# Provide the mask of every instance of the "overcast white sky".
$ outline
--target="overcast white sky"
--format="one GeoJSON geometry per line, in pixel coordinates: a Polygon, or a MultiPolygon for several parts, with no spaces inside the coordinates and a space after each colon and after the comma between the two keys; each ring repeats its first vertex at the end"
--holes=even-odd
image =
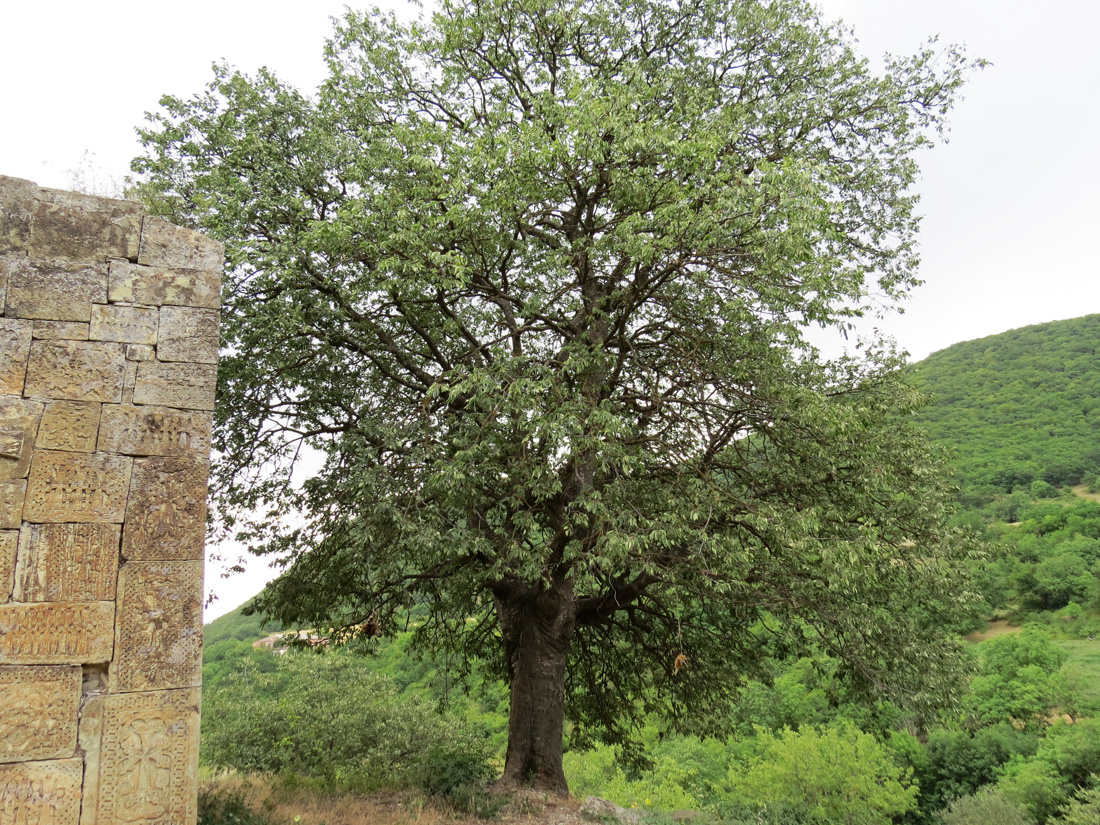
{"type": "MultiPolygon", "coordinates": [[[[1026,325],[1100,312],[1100,266],[1094,247],[1100,239],[1100,61],[1096,60],[1095,39],[1100,27],[1100,5],[1093,0],[857,0],[819,0],[826,14],[852,25],[867,56],[915,51],[929,35],[967,45],[969,53],[994,63],[973,78],[953,116],[951,142],[922,155],[923,285],[907,303],[906,314],[889,316],[879,325],[916,359],[955,343],[1026,325]]],[[[332,16],[341,14],[347,3],[334,0],[190,0],[186,3],[151,3],[134,0],[46,0],[33,4],[8,1],[0,4],[0,174],[30,179],[46,186],[67,188],[86,151],[95,156],[91,172],[103,182],[126,175],[130,159],[140,151],[134,131],[164,93],[190,97],[209,81],[211,62],[223,59],[248,72],[265,64],[302,89],[314,89],[324,76],[321,54],[332,16]]],[[[265,574],[256,562],[251,573],[224,581],[208,569],[208,586],[220,596],[207,618],[231,609],[260,588],[265,574]]],[[[403,14],[416,11],[402,0],[391,0],[403,14]]]]}

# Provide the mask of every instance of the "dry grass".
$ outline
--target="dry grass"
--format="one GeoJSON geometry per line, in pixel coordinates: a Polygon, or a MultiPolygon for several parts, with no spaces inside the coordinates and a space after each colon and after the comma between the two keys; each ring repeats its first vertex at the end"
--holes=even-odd
{"type": "MultiPolygon", "coordinates": [[[[204,784],[243,793],[252,809],[262,813],[274,825],[485,825],[486,821],[441,804],[431,804],[413,792],[386,791],[368,795],[343,792],[329,792],[300,787],[288,787],[260,778],[245,779],[231,776],[209,780],[204,784]]],[[[580,801],[573,799],[563,799],[530,791],[514,794],[491,821],[500,825],[578,825],[583,821],[578,812],[580,801]]]]}
{"type": "Polygon", "coordinates": [[[451,817],[431,806],[426,806],[417,799],[396,794],[369,796],[345,793],[318,793],[299,790],[292,797],[284,793],[270,799],[263,808],[275,821],[305,825],[441,825],[468,821],[451,817]]]}

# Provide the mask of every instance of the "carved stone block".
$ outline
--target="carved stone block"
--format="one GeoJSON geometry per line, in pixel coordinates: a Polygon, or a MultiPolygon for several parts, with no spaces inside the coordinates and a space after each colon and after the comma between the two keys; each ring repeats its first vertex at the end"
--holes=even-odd
{"type": "Polygon", "coordinates": [[[0,824],[9,825],[79,825],[83,768],[82,759],[75,758],[55,761],[19,763],[0,765],[0,824]]]}
{"type": "Polygon", "coordinates": [[[24,665],[45,664],[77,664],[107,662],[111,660],[114,640],[115,604],[110,602],[87,602],[83,603],[37,603],[33,604],[11,603],[0,606],[0,664],[24,665]]]}
{"type": "Polygon", "coordinates": [[[137,404],[146,404],[189,409],[213,410],[216,385],[216,367],[212,365],[181,363],[143,362],[138,364],[137,379],[133,400],[137,404]]]}
{"type": "Polygon", "coordinates": [[[39,427],[35,446],[39,449],[56,450],[74,452],[95,452],[99,429],[102,405],[97,403],[73,401],[51,401],[46,404],[39,427]]]}
{"type": "Polygon", "coordinates": [[[18,529],[21,524],[27,486],[27,481],[23,479],[0,481],[0,529],[18,529]]]}
{"type": "Polygon", "coordinates": [[[0,175],[0,254],[15,251],[21,251],[26,249],[29,236],[30,220],[37,186],[31,181],[0,175]]]}
{"type": "Polygon", "coordinates": [[[193,455],[207,457],[210,451],[211,418],[208,413],[186,411],[165,407],[119,405],[104,405],[98,444],[98,450],[138,456],[154,455],[175,456],[193,455]]]}
{"type": "Polygon", "coordinates": [[[100,764],[100,792],[98,821],[106,825],[116,823],[140,823],[144,825],[192,825],[196,820],[199,690],[195,689],[107,696],[100,764]]]}
{"type": "Polygon", "coordinates": [[[89,337],[89,324],[84,322],[55,321],[35,320],[33,324],[33,338],[37,340],[69,340],[86,341],[89,337]]]}
{"type": "Polygon", "coordinates": [[[117,524],[27,524],[21,531],[14,598],[22,602],[111,601],[115,598],[121,527],[117,524]]]}
{"type": "Polygon", "coordinates": [[[139,307],[112,305],[96,305],[91,308],[89,339],[137,344],[152,345],[157,343],[158,314],[156,309],[139,307]]]}
{"type": "Polygon", "coordinates": [[[146,217],[143,223],[138,263],[146,265],[221,272],[224,261],[223,247],[220,243],[190,230],[179,227],[154,217],[146,217]]]}
{"type": "Polygon", "coordinates": [[[116,261],[111,263],[109,275],[109,301],[123,303],[135,303],[148,306],[176,305],[216,308],[220,306],[221,266],[209,271],[202,270],[178,269],[162,266],[144,266],[116,261]]]}
{"type": "Polygon", "coordinates": [[[0,603],[5,603],[10,600],[14,584],[14,574],[16,563],[16,555],[19,533],[15,530],[0,531],[0,603]]]}
{"type": "Polygon", "coordinates": [[[106,304],[108,273],[106,264],[79,263],[67,261],[27,259],[10,265],[5,314],[9,317],[58,321],[89,322],[92,304],[106,304]]]}
{"type": "Polygon", "coordinates": [[[81,692],[81,668],[77,666],[0,666],[0,694],[5,698],[0,714],[0,763],[63,758],[75,756],[77,740],[77,721],[81,692]]]}
{"type": "Polygon", "coordinates": [[[101,342],[56,341],[34,341],[31,345],[24,394],[29,397],[81,401],[120,402],[123,390],[125,358],[122,344],[101,342]]]}
{"type": "Polygon", "coordinates": [[[40,523],[110,522],[118,523],[123,520],[132,466],[132,458],[101,453],[91,454],[40,450],[35,452],[32,462],[23,514],[25,521],[40,523]]]}
{"type": "Polygon", "coordinates": [[[160,308],[160,335],[157,350],[158,359],[162,361],[185,362],[216,364],[218,359],[219,329],[219,311],[214,309],[169,306],[160,308]]]}
{"type": "Polygon", "coordinates": [[[122,556],[128,560],[202,560],[206,521],[206,500],[208,468],[205,460],[166,458],[135,459],[122,542],[122,556]]]}
{"type": "Polygon", "coordinates": [[[113,693],[198,686],[201,682],[202,586],[203,565],[201,561],[163,561],[159,562],[128,562],[121,567],[119,575],[116,647],[117,653],[111,676],[113,693]]]}
{"type": "Polygon", "coordinates": [[[30,322],[7,318],[0,318],[0,393],[20,396],[23,392],[32,338],[32,326],[30,322]]]}
{"type": "Polygon", "coordinates": [[[29,401],[11,396],[0,396],[0,479],[12,479],[25,478],[29,471],[31,456],[42,413],[43,405],[39,402],[29,401]]]}
{"type": "Polygon", "coordinates": [[[137,258],[144,206],[136,202],[111,199],[52,189],[40,189],[37,194],[32,214],[28,250],[34,257],[103,261],[110,257],[133,259],[137,258]]]}
{"type": "Polygon", "coordinates": [[[155,349],[151,346],[132,344],[126,347],[126,357],[128,361],[147,361],[154,360],[156,356],[155,349]]]}

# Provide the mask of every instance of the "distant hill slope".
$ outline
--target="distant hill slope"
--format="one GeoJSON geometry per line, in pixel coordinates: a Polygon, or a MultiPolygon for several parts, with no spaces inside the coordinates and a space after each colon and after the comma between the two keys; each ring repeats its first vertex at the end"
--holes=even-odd
{"type": "Polygon", "coordinates": [[[911,366],[914,383],[933,396],[933,403],[919,416],[931,438],[957,451],[956,465],[964,488],[994,487],[1007,492],[1026,487],[1039,478],[1057,486],[1095,481],[1100,465],[1100,314],[1027,327],[951,346],[911,366]]]}
{"type": "Polygon", "coordinates": [[[271,622],[264,624],[258,616],[245,616],[243,610],[251,600],[231,611],[213,620],[204,626],[203,647],[207,648],[221,641],[228,639],[250,642],[282,629],[281,625],[271,622]]]}

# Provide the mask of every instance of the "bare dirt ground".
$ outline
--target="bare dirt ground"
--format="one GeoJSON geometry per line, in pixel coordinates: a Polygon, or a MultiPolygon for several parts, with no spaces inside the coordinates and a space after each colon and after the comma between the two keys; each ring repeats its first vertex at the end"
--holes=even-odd
{"type": "Polygon", "coordinates": [[[973,631],[963,637],[967,642],[976,643],[992,638],[1018,632],[1022,629],[1020,626],[1010,625],[1007,621],[1001,620],[989,622],[987,629],[973,631]]]}

